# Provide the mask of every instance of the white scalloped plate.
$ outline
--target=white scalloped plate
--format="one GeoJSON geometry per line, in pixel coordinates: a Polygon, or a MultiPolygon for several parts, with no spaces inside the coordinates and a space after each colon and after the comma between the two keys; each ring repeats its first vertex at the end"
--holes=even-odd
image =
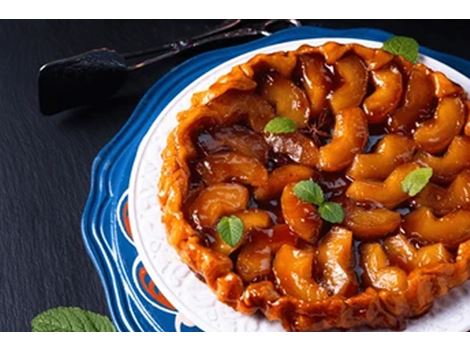
{"type": "MultiPolygon", "coordinates": [[[[132,170],[129,188],[129,215],[135,243],[142,260],[151,278],[163,293],[178,310],[194,322],[197,326],[206,331],[283,331],[279,323],[270,322],[263,318],[243,315],[220,303],[208,287],[196,278],[194,274],[181,262],[175,252],[166,241],[166,231],[162,222],[160,207],[157,201],[157,184],[162,166],[161,153],[165,146],[168,134],[176,125],[176,116],[178,112],[190,107],[190,99],[193,93],[207,89],[217,78],[226,73],[235,65],[245,62],[255,54],[297,49],[301,44],[320,45],[329,40],[345,43],[355,42],[372,47],[379,47],[382,43],[366,40],[342,38],[319,38],[292,41],[265,47],[245,54],[225,62],[200,77],[178,94],[159,115],[140,144],[132,170]]],[[[435,302],[433,309],[423,317],[409,321],[407,331],[470,331],[470,281],[463,286],[452,290],[449,294],[435,302]]],[[[431,58],[422,56],[421,61],[429,67],[445,73],[449,78],[463,86],[466,91],[470,93],[470,79],[444,64],[431,58]]]]}

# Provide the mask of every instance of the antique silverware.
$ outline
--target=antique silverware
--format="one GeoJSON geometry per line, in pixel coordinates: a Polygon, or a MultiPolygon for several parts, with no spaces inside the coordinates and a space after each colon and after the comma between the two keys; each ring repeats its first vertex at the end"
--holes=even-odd
{"type": "Polygon", "coordinates": [[[141,68],[210,43],[245,38],[268,36],[281,28],[302,26],[298,20],[270,20],[255,24],[246,24],[241,20],[225,20],[218,26],[200,35],[140,51],[119,54],[116,50],[108,48],[95,49],[72,57],[62,59],[45,64],[39,70],[38,84],[40,111],[45,115],[51,115],[71,108],[89,105],[109,98],[121,88],[130,73],[141,68]]]}

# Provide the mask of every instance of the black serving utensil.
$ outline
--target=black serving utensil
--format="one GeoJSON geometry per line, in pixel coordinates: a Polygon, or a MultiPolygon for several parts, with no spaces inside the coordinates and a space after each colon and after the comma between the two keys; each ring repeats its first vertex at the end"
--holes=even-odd
{"type": "Polygon", "coordinates": [[[45,115],[51,115],[71,108],[93,104],[111,97],[121,88],[131,72],[165,59],[209,43],[221,41],[270,35],[281,26],[301,26],[300,22],[295,20],[269,20],[257,25],[241,26],[242,20],[227,20],[217,27],[197,36],[165,44],[161,46],[136,52],[120,54],[115,50],[107,48],[96,49],[71,57],[51,62],[42,66],[39,71],[38,83],[40,111],[45,115]]]}
{"type": "Polygon", "coordinates": [[[48,63],[41,67],[38,80],[39,98],[40,110],[42,114],[49,115],[71,108],[95,103],[101,100],[106,99],[116,93],[126,80],[128,75],[128,69],[125,59],[118,53],[115,50],[104,48],[90,51],[84,53],[76,56],[48,63]]]}

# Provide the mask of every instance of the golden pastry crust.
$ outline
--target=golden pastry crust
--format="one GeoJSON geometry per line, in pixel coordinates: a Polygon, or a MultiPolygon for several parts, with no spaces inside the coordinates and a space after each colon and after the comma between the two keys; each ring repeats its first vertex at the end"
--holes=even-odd
{"type": "MultiPolygon", "coordinates": [[[[330,42],[318,47],[303,46],[293,51],[257,55],[245,63],[234,67],[229,73],[219,78],[208,90],[194,94],[191,108],[178,114],[178,126],[168,137],[167,145],[162,155],[163,163],[158,195],[162,208],[169,243],[175,248],[181,258],[215,293],[218,299],[243,313],[250,314],[260,311],[270,320],[279,320],[287,331],[317,331],[335,328],[348,329],[360,327],[403,329],[407,318],[419,316],[428,310],[436,298],[446,294],[448,290],[465,282],[470,276],[470,234],[463,230],[458,242],[452,241],[451,254],[441,255],[442,249],[431,248],[421,255],[421,266],[406,266],[391,259],[399,257],[400,247],[381,246],[381,231],[366,232],[358,214],[351,232],[359,231],[359,238],[379,236],[375,246],[362,248],[362,265],[367,269],[360,288],[355,283],[347,294],[317,294],[318,299],[302,299],[285,293],[292,291],[279,289],[279,281],[268,275],[251,282],[244,281],[236,266],[240,265],[227,255],[208,245],[202,233],[187,219],[186,202],[190,195],[199,191],[191,186],[192,161],[199,156],[193,137],[212,126],[231,126],[242,117],[248,120],[253,130],[257,132],[275,115],[275,104],[260,103],[252,92],[259,88],[258,74],[266,69],[288,79],[302,72],[315,72],[316,63],[312,63],[308,70],[298,66],[307,65],[306,59],[310,56],[339,69],[361,70],[361,82],[368,79],[378,84],[389,76],[393,87],[398,82],[409,82],[419,75],[418,85],[430,84],[429,89],[434,93],[431,98],[418,96],[407,86],[393,88],[392,96],[387,96],[387,92],[379,92],[372,99],[368,86],[358,87],[359,82],[344,83],[341,91],[336,88],[334,104],[346,112],[346,122],[356,118],[360,126],[345,127],[345,131],[364,128],[362,121],[369,115],[369,125],[385,120],[384,116],[398,116],[389,127],[398,141],[402,137],[411,146],[396,157],[390,150],[388,169],[358,169],[363,154],[367,128],[358,140],[342,138],[341,126],[335,128],[335,148],[331,157],[333,167],[316,161],[326,157],[324,147],[315,148],[297,160],[287,153],[293,163],[303,164],[301,172],[306,179],[320,172],[349,172],[345,167],[353,165],[350,175],[378,175],[369,180],[355,179],[345,194],[352,197],[349,201],[384,203],[378,206],[382,211],[377,213],[375,221],[393,235],[398,223],[395,216],[391,227],[386,225],[382,213],[389,218],[395,208],[409,197],[397,188],[397,181],[390,181],[404,169],[415,169],[419,164],[439,163],[439,156],[457,139],[462,143],[467,140],[469,121],[464,129],[464,118],[470,115],[462,89],[439,72],[434,72],[421,64],[414,65],[384,51],[355,44],[344,45],[330,42]],[[458,122],[445,130],[445,139],[436,147],[415,151],[412,125],[422,126],[417,111],[431,104],[430,111],[434,112],[438,103],[451,98],[459,101],[458,122]],[[341,150],[341,144],[347,149],[348,155],[336,164],[335,157],[341,150]],[[381,107],[376,99],[385,99],[388,105],[381,107]],[[350,106],[360,111],[359,115],[346,108],[350,106]],[[360,116],[363,101],[366,100],[365,112],[360,116]],[[396,94],[403,96],[398,104],[396,94]],[[351,99],[351,90],[357,91],[351,99]]],[[[257,197],[280,197],[281,190],[296,179],[294,168],[277,173],[285,174],[289,181],[284,185],[277,175],[269,176],[263,170],[263,177],[255,181],[267,183],[253,194],[257,197]],[[269,191],[269,182],[276,186],[273,192],[269,191]]],[[[281,247],[285,258],[295,258],[288,252],[298,243],[289,239],[277,243],[275,239],[271,239],[268,258],[272,260],[281,247]]],[[[327,104],[324,84],[319,91],[309,90],[308,83],[303,82],[309,99],[315,99],[322,106],[327,104]]],[[[451,180],[463,170],[455,160],[437,174],[445,174],[447,180],[451,180]]],[[[411,219],[425,228],[427,218],[419,219],[420,214],[412,210],[408,227],[412,227],[411,219]]],[[[314,260],[312,246],[307,243],[307,248],[297,250],[309,260],[314,260]]],[[[319,119],[317,108],[310,109],[310,119],[319,119]]],[[[353,217],[347,215],[345,223],[335,232],[340,233],[353,217]]],[[[276,99],[276,89],[271,87],[265,93],[276,99]]],[[[274,231],[291,238],[283,228],[275,227],[274,231]]],[[[416,141],[418,145],[426,143],[424,138],[416,141]]],[[[452,230],[444,224],[439,225],[445,230],[452,230]]],[[[303,118],[303,110],[294,113],[303,118]]],[[[236,160],[244,160],[250,157],[245,155],[236,160]]],[[[325,82],[313,76],[312,81],[325,82]]],[[[433,124],[431,113],[427,124],[433,124]]],[[[459,158],[469,159],[460,152],[459,158]]],[[[427,242],[423,242],[421,248],[427,248],[427,242]]]]}

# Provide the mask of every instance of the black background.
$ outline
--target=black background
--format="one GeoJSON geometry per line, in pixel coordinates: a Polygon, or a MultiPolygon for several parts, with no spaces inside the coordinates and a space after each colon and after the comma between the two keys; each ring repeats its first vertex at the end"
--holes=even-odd
{"type": "MultiPolygon", "coordinates": [[[[80,232],[80,219],[89,188],[91,164],[98,151],[122,126],[149,85],[186,57],[173,58],[134,74],[118,97],[94,107],[67,112],[51,117],[41,116],[38,110],[37,89],[37,70],[43,63],[103,46],[111,47],[123,52],[141,49],[197,33],[217,23],[212,21],[0,21],[0,212],[2,219],[0,223],[0,331],[29,331],[31,318],[43,310],[60,305],[76,306],[107,314],[104,294],[96,272],[85,251],[80,232]]],[[[452,21],[312,20],[303,23],[335,28],[376,27],[398,34],[414,37],[424,46],[470,59],[470,49],[468,44],[469,22],[452,21]]]]}

